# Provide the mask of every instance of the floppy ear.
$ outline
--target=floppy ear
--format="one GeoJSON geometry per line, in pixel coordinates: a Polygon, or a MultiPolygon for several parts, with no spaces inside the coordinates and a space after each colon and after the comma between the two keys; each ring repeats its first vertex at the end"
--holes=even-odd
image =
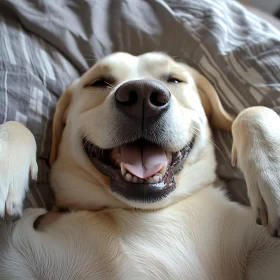
{"type": "Polygon", "coordinates": [[[231,132],[231,128],[233,121],[233,117],[228,114],[224,109],[221,103],[217,93],[214,88],[206,78],[193,69],[191,69],[191,74],[195,81],[204,110],[209,120],[211,125],[215,128],[231,132]]]}
{"type": "Polygon", "coordinates": [[[49,161],[50,165],[52,165],[56,159],[57,155],[58,146],[61,140],[62,133],[65,126],[68,112],[69,106],[71,102],[72,94],[70,89],[68,88],[63,94],[60,98],[57,104],[53,120],[52,135],[52,143],[50,156],[49,161]]]}

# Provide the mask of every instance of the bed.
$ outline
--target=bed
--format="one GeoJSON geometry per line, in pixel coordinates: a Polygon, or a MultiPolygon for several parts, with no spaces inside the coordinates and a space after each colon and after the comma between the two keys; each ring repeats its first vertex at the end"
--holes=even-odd
{"type": "MultiPolygon", "coordinates": [[[[278,21],[270,23],[250,12],[243,6],[232,0],[203,0],[199,1],[187,0],[105,0],[101,1],[85,0],[68,1],[58,0],[24,0],[18,1],[6,0],[0,2],[0,124],[10,120],[16,120],[26,125],[34,134],[37,142],[39,171],[38,181],[31,183],[24,207],[44,207],[49,209],[53,203],[53,197],[49,185],[49,171],[48,158],[50,150],[52,118],[58,98],[72,81],[93,65],[95,61],[113,52],[124,51],[135,55],[150,51],[163,51],[197,69],[214,85],[224,106],[232,115],[236,115],[244,108],[256,105],[262,105],[279,110],[280,98],[280,33],[277,28],[278,21]]],[[[214,140],[217,146],[218,174],[226,183],[226,187],[232,199],[247,204],[246,188],[242,174],[230,166],[231,135],[218,131],[214,131],[214,140]]]]}

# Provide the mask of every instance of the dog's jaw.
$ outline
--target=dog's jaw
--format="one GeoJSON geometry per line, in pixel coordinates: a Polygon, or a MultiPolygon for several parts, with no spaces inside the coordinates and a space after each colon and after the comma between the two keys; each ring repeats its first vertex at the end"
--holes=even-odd
{"type": "MultiPolygon", "coordinates": [[[[84,150],[92,164],[103,174],[110,177],[110,189],[114,195],[123,201],[133,206],[135,202],[139,204],[143,203],[148,204],[152,204],[165,199],[176,189],[176,183],[174,179],[174,175],[180,172],[192,149],[195,144],[195,135],[190,142],[180,151],[173,153],[169,153],[169,160],[164,156],[167,161],[164,167],[163,167],[154,175],[145,179],[142,179],[132,175],[125,168],[123,162],[112,161],[111,154],[117,149],[106,150],[102,150],[94,145],[88,139],[83,138],[82,143],[84,150]],[[133,180],[127,180],[127,174],[129,174],[133,180]]],[[[157,149],[161,150],[161,148],[157,148],[156,144],[148,144],[144,141],[146,146],[152,145],[153,150],[157,149]]],[[[142,148],[143,140],[141,143],[135,142],[133,146],[141,145],[142,148]]],[[[167,153],[162,151],[165,155],[167,153]]]]}

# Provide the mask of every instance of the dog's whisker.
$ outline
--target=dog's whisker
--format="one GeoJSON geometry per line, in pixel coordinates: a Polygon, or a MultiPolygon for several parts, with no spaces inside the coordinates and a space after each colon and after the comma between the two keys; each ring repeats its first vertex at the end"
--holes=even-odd
{"type": "MultiPolygon", "coordinates": [[[[211,143],[223,157],[226,161],[227,160],[226,156],[224,154],[221,150],[217,145],[214,140],[215,139],[209,138],[206,140],[211,143]]],[[[191,131],[192,129],[191,133],[195,133],[194,134],[196,137],[200,131],[200,129],[196,127],[192,126],[190,128],[191,131]]]]}
{"type": "Polygon", "coordinates": [[[104,81],[105,84],[107,84],[107,88],[113,89],[115,87],[109,83],[110,82],[104,81]]]}
{"type": "Polygon", "coordinates": [[[222,156],[225,160],[227,160],[226,156],[224,154],[214,141],[214,139],[209,138],[208,140],[213,146],[214,144],[214,146],[217,150],[222,156]]]}

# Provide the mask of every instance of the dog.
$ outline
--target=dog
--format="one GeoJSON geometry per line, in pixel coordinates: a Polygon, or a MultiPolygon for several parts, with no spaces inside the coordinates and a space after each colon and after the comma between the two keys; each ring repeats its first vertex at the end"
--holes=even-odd
{"type": "MultiPolygon", "coordinates": [[[[56,209],[48,213],[42,209],[26,209],[19,221],[1,227],[0,264],[0,279],[157,279],[228,279],[280,279],[280,189],[279,185],[280,155],[280,119],[274,111],[264,107],[254,107],[244,110],[235,118],[225,111],[214,88],[204,77],[191,67],[175,61],[166,54],[154,52],[136,56],[125,53],[116,53],[103,58],[70,86],[59,100],[54,117],[52,147],[50,156],[51,172],[51,184],[55,195],[56,209]],[[229,200],[215,173],[216,165],[211,128],[225,130],[233,134],[232,164],[243,170],[252,207],[243,206],[229,200]]],[[[21,214],[23,194],[26,189],[28,174],[36,179],[37,167],[35,159],[36,149],[34,138],[25,127],[14,122],[8,122],[0,128],[7,134],[0,133],[1,168],[6,174],[0,177],[0,215],[21,214]],[[18,182],[15,188],[13,182],[18,182]]]]}

